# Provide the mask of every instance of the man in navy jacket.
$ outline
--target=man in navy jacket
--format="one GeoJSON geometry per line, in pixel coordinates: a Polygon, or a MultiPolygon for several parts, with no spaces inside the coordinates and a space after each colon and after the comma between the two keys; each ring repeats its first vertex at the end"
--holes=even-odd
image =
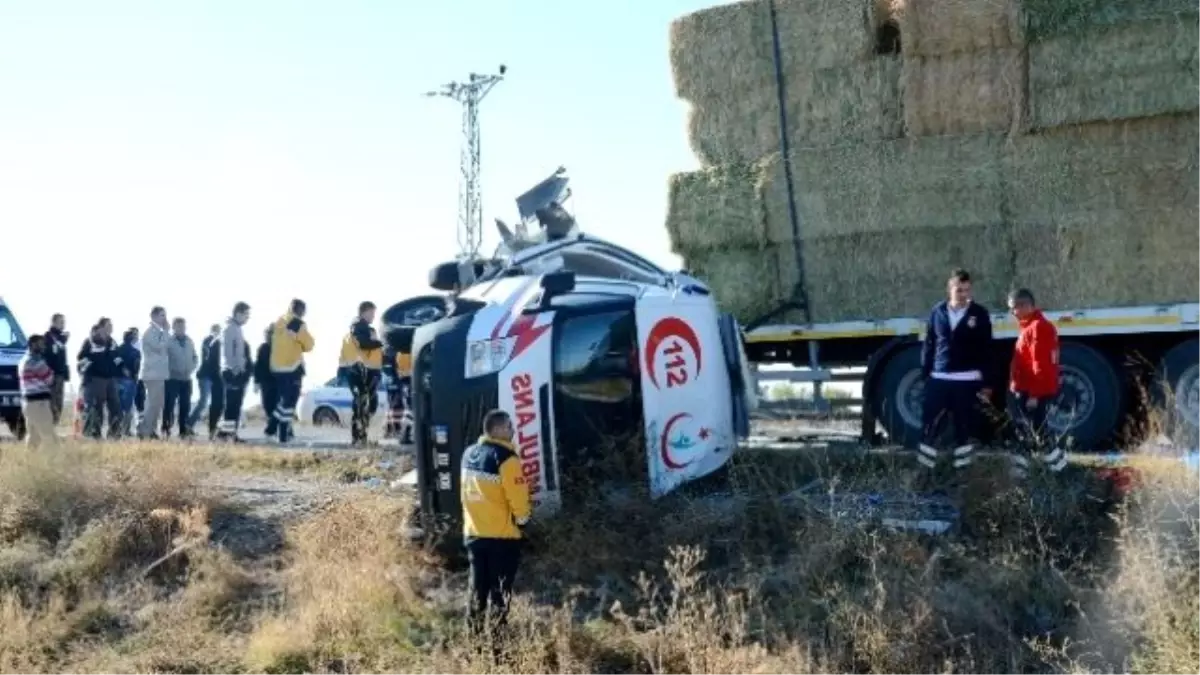
{"type": "Polygon", "coordinates": [[[925,332],[922,354],[922,370],[926,380],[923,415],[924,434],[917,458],[923,466],[934,470],[940,457],[937,441],[947,416],[952,418],[954,435],[953,466],[956,470],[971,464],[974,447],[969,441],[978,427],[978,406],[991,394],[988,383],[993,381],[993,332],[989,312],[982,306],[972,301],[970,274],[962,269],[953,271],[948,281],[948,300],[940,302],[933,308],[925,332]]]}

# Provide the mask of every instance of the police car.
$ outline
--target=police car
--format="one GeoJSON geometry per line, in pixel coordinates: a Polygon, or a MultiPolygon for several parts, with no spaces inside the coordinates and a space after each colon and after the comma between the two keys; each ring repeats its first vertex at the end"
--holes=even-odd
{"type": "Polygon", "coordinates": [[[23,415],[21,405],[19,374],[19,363],[27,349],[26,337],[15,317],[4,301],[0,297],[0,416],[13,434],[20,436],[23,429],[23,415]]]}
{"type": "MultiPolygon", "coordinates": [[[[298,408],[299,420],[310,422],[315,426],[341,426],[349,423],[351,417],[352,395],[346,378],[334,377],[317,387],[307,391],[302,395],[298,408]]],[[[387,408],[386,375],[381,380],[379,392],[379,401],[380,411],[387,408]]]]}

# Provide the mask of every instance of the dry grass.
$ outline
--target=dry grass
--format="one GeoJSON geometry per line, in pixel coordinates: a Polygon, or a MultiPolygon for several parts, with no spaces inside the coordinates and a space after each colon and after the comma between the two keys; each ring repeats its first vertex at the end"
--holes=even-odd
{"type": "Polygon", "coordinates": [[[163,451],[110,448],[111,455],[68,447],[68,463],[7,447],[0,463],[0,511],[5,548],[0,549],[0,671],[38,672],[928,672],[1104,671],[1195,672],[1197,665],[1197,511],[1194,478],[1174,463],[1146,464],[1142,487],[1125,506],[1114,506],[1105,484],[1080,468],[1055,481],[1039,476],[1026,488],[1010,485],[1001,467],[980,466],[968,479],[961,532],[934,540],[820,514],[803,501],[786,504],[777,497],[818,477],[837,490],[904,490],[912,475],[904,458],[818,450],[798,454],[744,453],[734,460],[728,499],[678,495],[657,503],[607,504],[603,495],[580,495],[582,507],[537,526],[521,574],[511,628],[499,661],[463,628],[459,614],[465,578],[422,550],[400,543],[397,530],[410,504],[398,497],[363,491],[290,523],[283,552],[258,556],[212,543],[226,505],[202,489],[209,459],[176,461],[163,451]]]}
{"type": "Polygon", "coordinates": [[[1095,27],[1087,31],[1071,33],[1029,45],[1029,63],[1030,123],[1034,128],[1143,117],[1197,110],[1197,54],[1200,36],[1194,6],[1191,14],[1152,21],[1095,27]]]}

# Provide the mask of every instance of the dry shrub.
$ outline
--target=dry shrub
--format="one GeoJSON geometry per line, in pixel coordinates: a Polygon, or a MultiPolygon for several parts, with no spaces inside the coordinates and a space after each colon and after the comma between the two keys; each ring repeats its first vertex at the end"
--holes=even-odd
{"type": "Polygon", "coordinates": [[[919,56],[928,56],[994,49],[1003,49],[1020,46],[1023,41],[1023,31],[1019,0],[890,0],[890,12],[897,20],[901,31],[904,53],[919,56]]]}
{"type": "Polygon", "coordinates": [[[1085,32],[1068,34],[1031,45],[1029,49],[1030,122],[1035,128],[1143,117],[1197,110],[1197,51],[1200,46],[1200,32],[1195,12],[1186,16],[1143,22],[1097,27],[1085,32]]]}
{"type": "Polygon", "coordinates": [[[404,547],[397,529],[404,520],[406,505],[380,495],[357,495],[298,525],[288,532],[288,567],[283,578],[283,595],[278,611],[265,617],[252,636],[244,659],[251,670],[272,672],[342,668],[361,670],[396,669],[403,660],[402,645],[410,638],[408,631],[416,618],[410,614],[423,603],[411,588],[412,577],[417,571],[418,557],[404,547]]]}
{"type": "Polygon", "coordinates": [[[905,127],[910,136],[970,134],[984,132],[1018,132],[1022,123],[1026,78],[1025,52],[1019,47],[931,56],[905,56],[902,78],[905,127]]]}

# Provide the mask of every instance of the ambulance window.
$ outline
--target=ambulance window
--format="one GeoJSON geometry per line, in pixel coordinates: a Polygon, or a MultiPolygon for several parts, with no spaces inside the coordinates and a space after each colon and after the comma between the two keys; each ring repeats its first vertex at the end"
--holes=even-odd
{"type": "Polygon", "coordinates": [[[634,317],[632,311],[622,310],[567,318],[557,332],[558,338],[555,354],[555,372],[558,392],[572,398],[602,404],[617,404],[632,397],[636,334],[634,317]]]}

